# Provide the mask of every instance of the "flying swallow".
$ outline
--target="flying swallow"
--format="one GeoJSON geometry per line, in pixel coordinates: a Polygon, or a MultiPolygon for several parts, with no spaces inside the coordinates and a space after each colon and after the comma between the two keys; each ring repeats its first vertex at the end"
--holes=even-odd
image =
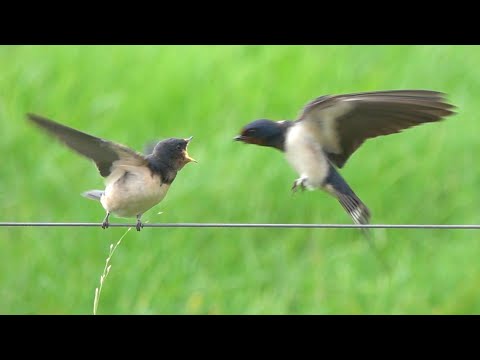
{"type": "Polygon", "coordinates": [[[445,94],[436,91],[420,90],[394,90],[388,91],[369,92],[321,96],[311,101],[304,106],[296,120],[273,121],[266,119],[255,120],[244,126],[240,134],[233,139],[246,143],[275,148],[283,152],[288,162],[299,175],[292,185],[292,192],[300,188],[309,190],[322,189],[337,199],[356,224],[368,224],[370,220],[370,211],[349,186],[335,168],[342,168],[353,153],[368,139],[390,134],[398,133],[405,129],[425,123],[439,121],[448,116],[454,114],[454,106],[445,102],[445,94]]]}
{"type": "Polygon", "coordinates": [[[197,162],[187,153],[187,147],[192,138],[170,138],[160,141],[150,150],[148,155],[141,154],[123,145],[87,134],[45,118],[34,114],[27,114],[28,119],[52,135],[79,154],[93,160],[101,176],[105,178],[105,189],[85,191],[82,195],[89,199],[98,200],[106,211],[106,216],[103,221],[102,228],[108,228],[110,213],[123,218],[137,217],[136,230],[140,231],[143,226],[141,220],[142,214],[161,202],[167,193],[178,172],[189,162],[197,162]]]}

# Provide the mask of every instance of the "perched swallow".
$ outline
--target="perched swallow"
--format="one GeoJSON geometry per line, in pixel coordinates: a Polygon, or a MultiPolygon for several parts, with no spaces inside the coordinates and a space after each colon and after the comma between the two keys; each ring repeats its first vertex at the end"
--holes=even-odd
{"type": "Polygon", "coordinates": [[[105,178],[105,190],[91,190],[81,194],[87,198],[100,201],[106,212],[106,216],[102,224],[102,228],[108,228],[110,213],[123,218],[137,217],[136,230],[140,231],[143,226],[141,219],[142,214],[162,201],[167,193],[178,172],[189,162],[197,162],[187,153],[187,147],[192,137],[184,139],[171,138],[160,141],[150,150],[148,155],[143,155],[123,145],[119,144],[84,133],[40,116],[33,114],[27,114],[27,118],[43,129],[47,131],[76,152],[94,161],[101,176],[105,178]]]}
{"type": "Polygon", "coordinates": [[[454,106],[445,102],[443,93],[425,90],[395,90],[321,96],[306,104],[295,121],[275,121],[264,119],[256,120],[246,125],[234,139],[242,142],[275,148],[283,152],[288,162],[300,176],[293,184],[292,192],[298,188],[311,190],[322,189],[336,198],[357,224],[368,224],[370,219],[370,211],[340,175],[335,168],[342,168],[350,157],[367,139],[400,132],[404,129],[430,122],[436,122],[454,113],[454,106]]]}

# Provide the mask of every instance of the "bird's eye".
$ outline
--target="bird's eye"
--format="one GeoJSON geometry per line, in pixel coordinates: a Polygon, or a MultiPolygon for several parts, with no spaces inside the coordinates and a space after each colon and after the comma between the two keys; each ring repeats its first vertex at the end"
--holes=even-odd
{"type": "Polygon", "coordinates": [[[254,135],[256,131],[255,129],[248,129],[246,133],[248,134],[246,135],[254,135]]]}
{"type": "Polygon", "coordinates": [[[177,144],[176,147],[177,150],[181,150],[182,148],[183,147],[179,144],[177,144]]]}

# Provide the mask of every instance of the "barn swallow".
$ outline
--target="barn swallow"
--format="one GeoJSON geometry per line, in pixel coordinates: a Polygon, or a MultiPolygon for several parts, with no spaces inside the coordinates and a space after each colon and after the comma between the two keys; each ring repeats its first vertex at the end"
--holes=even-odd
{"type": "Polygon", "coordinates": [[[304,106],[296,120],[273,121],[266,119],[255,120],[244,126],[239,135],[233,139],[246,143],[275,148],[283,152],[287,161],[299,175],[291,187],[294,192],[299,188],[309,190],[322,189],[337,199],[356,224],[368,224],[370,220],[370,211],[335,169],[342,168],[353,153],[368,139],[390,134],[398,133],[405,129],[425,123],[439,121],[448,116],[454,114],[454,106],[445,102],[445,94],[439,92],[426,90],[394,90],[321,96],[311,101],[304,106]]]}
{"type": "Polygon", "coordinates": [[[187,147],[192,138],[169,138],[158,142],[155,146],[150,148],[150,153],[146,155],[137,152],[123,145],[87,134],[45,118],[34,114],[27,114],[27,118],[42,128],[79,154],[93,160],[101,176],[105,178],[105,189],[85,191],[82,195],[89,199],[98,200],[106,211],[106,216],[103,221],[102,228],[108,228],[110,213],[123,218],[137,217],[136,230],[140,231],[143,226],[141,219],[142,214],[162,201],[167,193],[178,172],[189,162],[197,162],[187,153],[187,147]]]}

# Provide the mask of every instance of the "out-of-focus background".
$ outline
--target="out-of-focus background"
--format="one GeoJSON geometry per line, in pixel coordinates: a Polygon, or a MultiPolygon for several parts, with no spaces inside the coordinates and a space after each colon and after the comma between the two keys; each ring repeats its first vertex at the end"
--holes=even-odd
{"type": "MultiPolygon", "coordinates": [[[[411,224],[480,224],[479,120],[480,106],[480,48],[476,46],[0,46],[0,112],[2,165],[0,169],[0,221],[37,222],[101,222],[105,214],[100,204],[79,196],[85,190],[102,188],[103,180],[91,164],[25,121],[25,113],[34,112],[100,137],[117,141],[141,151],[145,142],[168,137],[194,137],[188,151],[199,163],[187,165],[178,176],[164,201],[143,216],[146,222],[352,223],[336,200],[319,191],[291,195],[290,188],[296,175],[277,150],[236,143],[232,139],[244,124],[257,118],[294,119],[304,104],[319,95],[389,89],[430,89],[447,93],[449,101],[458,107],[458,114],[440,123],[428,124],[367,142],[353,155],[341,173],[372,212],[372,223],[411,224]]],[[[98,314],[437,314],[480,313],[480,232],[473,230],[372,230],[378,251],[392,269],[387,273],[357,229],[298,229],[144,228],[142,232],[129,231],[115,252],[98,307],[98,314]]],[[[127,228],[0,228],[0,314],[91,314],[94,295],[110,246],[119,240],[127,228]]],[[[126,222],[112,216],[111,222],[126,222]]]]}

